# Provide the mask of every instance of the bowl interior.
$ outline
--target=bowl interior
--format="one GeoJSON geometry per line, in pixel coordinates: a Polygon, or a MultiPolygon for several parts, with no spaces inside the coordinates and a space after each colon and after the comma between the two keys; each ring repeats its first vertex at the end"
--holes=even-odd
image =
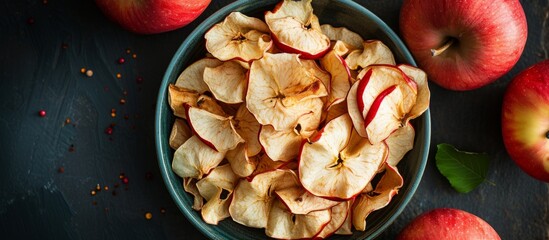
{"type": "MultiPolygon", "coordinates": [[[[221,9],[212,15],[197,27],[187,38],[175,54],[166,72],[161,85],[157,105],[155,129],[156,144],[161,172],[168,189],[172,197],[185,216],[201,231],[207,236],[213,239],[265,239],[264,230],[245,227],[228,219],[221,222],[216,226],[206,224],[202,219],[199,212],[192,210],[193,197],[185,192],[182,186],[182,179],[172,171],[171,166],[174,151],[169,146],[168,141],[172,125],[175,119],[167,101],[167,85],[175,82],[178,76],[186,66],[203,57],[206,53],[204,36],[205,32],[215,24],[222,21],[230,12],[239,11],[249,16],[262,17],[264,12],[273,8],[280,0],[251,1],[237,1],[221,9]]],[[[351,236],[333,236],[332,239],[371,239],[378,235],[394,221],[404,208],[411,198],[421,179],[426,164],[430,141],[430,114],[428,109],[423,115],[412,121],[416,131],[416,135],[414,149],[409,152],[399,164],[398,168],[404,179],[404,185],[388,206],[378,211],[373,212],[367,219],[367,229],[363,232],[356,232],[351,236]]],[[[384,23],[372,13],[361,6],[351,1],[341,0],[314,0],[313,5],[315,14],[319,17],[321,25],[327,23],[337,27],[344,26],[353,31],[362,35],[363,39],[378,39],[384,42],[392,51],[397,62],[415,65],[411,55],[396,34],[384,23]]]]}

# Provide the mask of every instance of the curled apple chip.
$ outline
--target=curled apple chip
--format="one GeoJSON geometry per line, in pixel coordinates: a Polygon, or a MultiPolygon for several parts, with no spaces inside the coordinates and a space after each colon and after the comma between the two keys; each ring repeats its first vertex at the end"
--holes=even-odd
{"type": "Polygon", "coordinates": [[[265,20],[272,34],[273,41],[277,47],[285,52],[301,54],[301,57],[308,59],[317,59],[327,52],[330,46],[330,39],[322,33],[318,18],[313,13],[313,9],[311,3],[312,0],[304,0],[298,1],[284,0],[272,11],[268,11],[265,15],[265,20]]]}
{"type": "Polygon", "coordinates": [[[193,63],[186,68],[178,77],[176,81],[175,86],[202,94],[210,90],[206,83],[204,81],[203,75],[206,68],[211,68],[215,67],[220,66],[223,62],[215,58],[203,58],[193,63]]]}
{"type": "Polygon", "coordinates": [[[409,113],[407,119],[414,119],[419,116],[428,109],[430,101],[430,91],[428,87],[427,74],[422,70],[413,66],[405,64],[400,64],[396,66],[400,69],[410,78],[417,84],[417,98],[416,103],[409,113]]]}
{"type": "Polygon", "coordinates": [[[293,161],[286,162],[282,161],[274,161],[266,154],[263,153],[254,157],[257,161],[257,164],[255,169],[251,175],[247,177],[248,181],[251,181],[254,177],[263,173],[264,173],[277,170],[296,170],[296,168],[293,168],[292,165],[293,161]]]}
{"type": "Polygon", "coordinates": [[[168,101],[171,108],[175,116],[187,119],[186,118],[186,106],[196,107],[218,115],[224,116],[226,115],[223,110],[219,104],[217,104],[216,100],[206,95],[204,95],[192,90],[188,90],[171,84],[170,83],[168,91],[168,101]]]}
{"type": "Polygon", "coordinates": [[[178,175],[183,178],[190,177],[198,179],[201,179],[203,175],[209,173],[211,169],[215,168],[224,158],[224,153],[217,152],[205,144],[195,135],[193,135],[182,145],[175,151],[172,164],[172,170],[178,175]]]}
{"type": "Polygon", "coordinates": [[[328,89],[329,92],[327,105],[330,106],[344,101],[350,88],[351,84],[351,74],[349,69],[344,59],[339,55],[343,52],[346,52],[346,48],[341,41],[337,41],[334,45],[333,49],[331,50],[325,55],[320,59],[321,66],[329,72],[331,76],[328,89]]]}
{"type": "Polygon", "coordinates": [[[273,238],[282,239],[305,239],[314,237],[317,234],[328,224],[331,218],[331,213],[330,209],[315,211],[305,214],[293,214],[288,209],[280,200],[275,200],[267,217],[269,217],[265,231],[266,235],[273,238]]]}
{"type": "Polygon", "coordinates": [[[289,209],[291,213],[296,214],[307,214],[314,211],[324,210],[329,209],[336,205],[340,203],[340,202],[327,199],[315,196],[299,186],[299,187],[286,188],[278,190],[275,193],[284,204],[289,209]]]}
{"type": "Polygon", "coordinates": [[[247,148],[248,144],[246,142],[240,144],[234,149],[227,152],[225,156],[229,163],[234,173],[240,177],[247,177],[251,175],[255,170],[258,163],[258,159],[254,157],[249,157],[247,148]]]}
{"type": "Polygon", "coordinates": [[[225,165],[219,166],[215,168],[205,177],[200,180],[196,183],[197,188],[201,196],[207,201],[202,208],[201,214],[205,222],[207,223],[216,225],[220,221],[230,216],[228,209],[229,207],[231,195],[238,180],[238,176],[234,175],[230,165],[226,164],[225,165]]]}
{"type": "Polygon", "coordinates": [[[385,143],[381,143],[373,145],[368,143],[367,139],[356,137],[351,138],[353,130],[352,122],[349,116],[345,114],[328,122],[319,135],[318,139],[314,142],[303,144],[299,160],[299,178],[304,188],[313,194],[322,197],[337,199],[349,199],[360,193],[365,187],[378,170],[379,166],[386,160],[387,150],[385,143]]]}
{"type": "Polygon", "coordinates": [[[349,68],[352,70],[355,70],[359,68],[365,68],[370,65],[375,64],[382,64],[395,65],[394,57],[390,49],[384,44],[378,40],[368,40],[363,42],[363,49],[359,50],[355,50],[350,53],[345,59],[349,68]]]}
{"type": "Polygon", "coordinates": [[[414,81],[409,78],[399,69],[393,66],[385,65],[374,65],[362,70],[359,76],[361,80],[354,83],[349,92],[347,99],[348,110],[356,130],[363,137],[367,137],[371,143],[377,143],[382,141],[388,137],[393,131],[406,124],[408,118],[408,114],[415,104],[417,96],[417,86],[414,81]]]}
{"type": "Polygon", "coordinates": [[[194,178],[189,177],[185,177],[184,179],[183,177],[183,186],[184,190],[192,195],[193,195],[194,199],[192,208],[197,211],[201,210],[204,204],[204,200],[197,188],[196,184],[198,180],[194,178]]]}
{"type": "Polygon", "coordinates": [[[269,30],[268,26],[262,21],[256,18],[250,17],[238,12],[233,12],[221,23],[215,25],[205,34],[206,44],[206,48],[213,56],[222,61],[237,59],[246,62],[253,60],[260,59],[263,55],[270,47],[272,42],[268,34],[269,30]]]}
{"type": "Polygon", "coordinates": [[[245,92],[247,85],[247,69],[243,68],[237,61],[229,61],[213,68],[205,67],[203,75],[203,80],[207,85],[215,98],[220,101],[231,104],[240,103],[244,102],[245,92]]]}
{"type": "Polygon", "coordinates": [[[235,129],[238,134],[245,140],[247,153],[245,153],[249,156],[254,156],[260,153],[262,149],[258,136],[260,131],[261,125],[252,114],[248,110],[245,105],[240,105],[237,111],[233,120],[235,129]]]}
{"type": "Polygon", "coordinates": [[[192,136],[192,131],[184,120],[180,119],[176,119],[173,125],[171,133],[170,132],[169,144],[172,149],[176,150],[187,140],[192,136]]]}
{"type": "MultiPolygon", "coordinates": [[[[349,215],[350,209],[350,199],[349,201],[337,202],[339,203],[331,208],[331,219],[329,223],[315,236],[315,239],[324,239],[337,232],[345,223],[349,215]]],[[[343,232],[344,230],[340,231],[343,232]]]]}
{"type": "Polygon", "coordinates": [[[340,41],[344,43],[346,47],[352,50],[362,49],[364,40],[360,35],[344,27],[334,27],[328,24],[324,24],[320,26],[323,33],[332,41],[340,41]]]}
{"type": "Polygon", "coordinates": [[[262,125],[272,125],[277,131],[290,129],[295,126],[300,117],[311,112],[315,105],[323,104],[319,97],[327,96],[327,92],[322,82],[301,65],[298,55],[282,53],[280,54],[272,54],[266,53],[262,59],[253,62],[250,69],[248,86],[248,90],[246,96],[246,105],[248,109],[262,125]]]}
{"type": "Polygon", "coordinates": [[[188,107],[187,114],[190,125],[193,130],[202,141],[216,151],[223,152],[236,148],[237,145],[245,141],[235,130],[233,117],[225,117],[214,114],[200,108],[188,107]]]}
{"type": "Polygon", "coordinates": [[[276,161],[289,161],[296,158],[299,154],[299,150],[303,139],[301,135],[295,133],[293,129],[286,130],[282,131],[277,131],[270,125],[264,125],[261,129],[259,137],[259,141],[265,150],[266,154],[272,159],[276,161]]]}
{"type": "Polygon", "coordinates": [[[392,166],[396,166],[408,151],[412,149],[414,143],[415,131],[412,125],[409,123],[404,126],[398,129],[391,134],[385,141],[389,148],[389,155],[387,161],[388,164],[392,166]]]}
{"type": "Polygon", "coordinates": [[[229,208],[230,215],[234,221],[249,227],[264,228],[266,227],[274,198],[275,200],[274,192],[280,189],[297,186],[299,185],[297,177],[293,171],[289,170],[275,170],[256,175],[251,181],[242,178],[238,183],[233,193],[233,198],[229,208]]]}
{"type": "Polygon", "coordinates": [[[353,225],[357,230],[364,231],[366,228],[366,217],[372,212],[380,209],[388,205],[394,195],[396,195],[403,184],[403,181],[402,177],[396,168],[389,165],[390,164],[385,164],[385,172],[372,194],[362,194],[357,197],[353,206],[352,213],[352,219],[353,225]]]}

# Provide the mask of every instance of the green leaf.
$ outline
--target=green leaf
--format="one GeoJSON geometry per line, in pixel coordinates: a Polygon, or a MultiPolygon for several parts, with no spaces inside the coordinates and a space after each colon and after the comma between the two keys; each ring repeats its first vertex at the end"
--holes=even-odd
{"type": "Polygon", "coordinates": [[[441,173],[443,175],[447,178],[454,189],[461,193],[466,193],[471,191],[484,181],[487,175],[489,164],[489,155],[482,153],[475,153],[456,150],[456,148],[449,144],[442,143],[442,144],[437,145],[437,152],[435,158],[437,167],[441,173]]]}

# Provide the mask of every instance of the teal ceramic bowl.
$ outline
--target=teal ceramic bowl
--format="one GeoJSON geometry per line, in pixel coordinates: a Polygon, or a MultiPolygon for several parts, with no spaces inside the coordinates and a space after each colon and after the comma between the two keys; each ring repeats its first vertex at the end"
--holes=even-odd
{"type": "MultiPolygon", "coordinates": [[[[235,2],[221,9],[202,22],[185,40],[175,54],[166,72],[161,84],[157,103],[155,129],[156,145],[160,169],[166,185],[173,199],[184,215],[194,226],[211,239],[267,239],[263,229],[249,228],[233,222],[230,218],[223,221],[216,226],[206,224],[202,219],[200,213],[192,209],[193,197],[184,191],[181,178],[172,171],[171,164],[174,151],[169,146],[169,137],[172,125],[175,119],[167,101],[167,93],[168,85],[175,82],[178,76],[186,66],[203,57],[206,52],[204,36],[205,32],[215,24],[222,21],[230,12],[239,11],[250,16],[261,17],[266,10],[272,9],[279,0],[249,0],[235,2]]],[[[427,160],[430,142],[430,115],[429,110],[413,121],[416,132],[415,146],[398,165],[399,169],[404,179],[404,185],[388,206],[371,214],[367,219],[367,229],[363,232],[357,231],[351,236],[332,236],[331,239],[373,239],[386,229],[399,215],[411,199],[421,180],[427,160]]],[[[336,26],[344,26],[355,32],[361,34],[364,39],[380,39],[391,49],[397,62],[416,65],[411,55],[397,35],[382,21],[371,12],[358,4],[348,0],[314,0],[314,13],[319,17],[321,24],[327,23],[336,26]]]]}

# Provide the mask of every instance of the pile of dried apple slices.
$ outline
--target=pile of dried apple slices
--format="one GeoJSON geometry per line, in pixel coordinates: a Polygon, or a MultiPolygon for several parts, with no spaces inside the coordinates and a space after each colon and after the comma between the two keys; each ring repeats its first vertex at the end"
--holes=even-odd
{"type": "Polygon", "coordinates": [[[288,0],[279,3],[274,10],[265,13],[265,21],[236,12],[231,13],[224,21],[213,26],[205,35],[208,56],[193,63],[182,72],[175,84],[169,85],[169,103],[176,118],[170,137],[170,145],[175,151],[172,166],[174,172],[184,179],[184,189],[195,197],[193,209],[200,211],[205,222],[213,225],[230,216],[235,222],[251,227],[264,228],[267,236],[281,239],[324,238],[333,234],[352,234],[353,229],[365,231],[366,218],[370,213],[387,205],[404,183],[396,165],[413,146],[415,132],[409,121],[419,116],[428,108],[430,95],[426,74],[420,69],[407,65],[397,65],[389,48],[377,40],[363,40],[361,36],[343,27],[320,25],[309,0],[294,1],[288,0]]]}

